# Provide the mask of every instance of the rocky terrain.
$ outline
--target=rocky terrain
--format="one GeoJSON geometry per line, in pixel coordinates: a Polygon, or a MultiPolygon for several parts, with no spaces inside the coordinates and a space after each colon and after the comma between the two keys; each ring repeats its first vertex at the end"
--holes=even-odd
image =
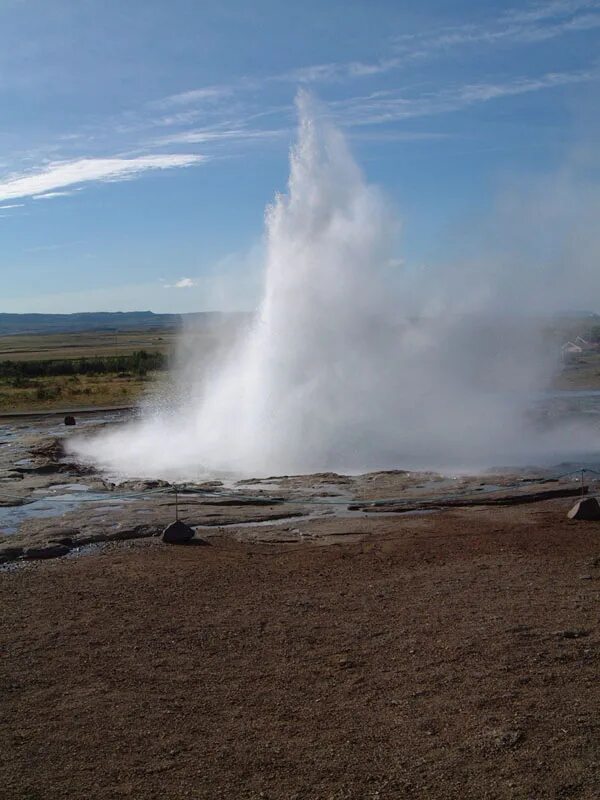
{"type": "Polygon", "coordinates": [[[205,538],[225,533],[239,541],[256,542],[336,541],[336,536],[348,536],[348,521],[352,520],[352,536],[364,536],[374,515],[429,513],[445,508],[537,502],[547,499],[578,496],[583,488],[576,474],[558,476],[543,469],[449,478],[433,473],[398,470],[349,476],[332,473],[247,479],[225,476],[220,480],[190,482],[174,485],[162,480],[114,480],[64,454],[66,437],[85,434],[107,424],[119,424],[120,412],[115,412],[100,421],[95,414],[80,415],[77,430],[65,428],[60,417],[41,417],[36,420],[23,420],[4,425],[0,446],[0,563],[27,558],[57,557],[90,544],[155,536],[178,516],[205,538]]]}

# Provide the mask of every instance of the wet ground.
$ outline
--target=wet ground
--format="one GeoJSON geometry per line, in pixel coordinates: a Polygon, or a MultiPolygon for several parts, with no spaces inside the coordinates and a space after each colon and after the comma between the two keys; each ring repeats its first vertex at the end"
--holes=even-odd
{"type": "MultiPolygon", "coordinates": [[[[123,480],[100,473],[64,454],[65,438],[123,423],[132,417],[129,411],[78,414],[76,429],[65,427],[61,416],[46,416],[0,421],[0,561],[20,559],[32,548],[30,555],[40,555],[40,546],[59,556],[97,542],[153,537],[179,516],[205,540],[224,533],[240,541],[289,543],[311,541],[327,544],[337,541],[338,535],[364,537],[365,523],[376,515],[423,514],[450,507],[534,501],[579,494],[583,489],[595,492],[600,474],[599,464],[588,455],[585,462],[574,460],[546,467],[502,468],[475,475],[443,475],[432,472],[392,470],[353,475],[326,473],[243,479],[223,475],[222,479],[174,485],[162,480],[123,480]],[[347,530],[349,519],[354,524],[351,534],[347,530]],[[581,467],[587,468],[582,481],[581,467]]],[[[540,400],[540,413],[545,419],[562,415],[600,416],[600,391],[549,394],[540,400]]]]}

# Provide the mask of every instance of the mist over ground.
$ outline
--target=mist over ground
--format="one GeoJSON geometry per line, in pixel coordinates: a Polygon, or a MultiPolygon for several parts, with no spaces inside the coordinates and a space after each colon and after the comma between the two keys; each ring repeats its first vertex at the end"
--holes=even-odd
{"type": "Polygon", "coordinates": [[[543,427],[532,412],[533,397],[548,387],[559,364],[560,347],[544,334],[542,319],[560,309],[593,305],[598,278],[596,264],[598,199],[592,187],[583,188],[578,170],[572,167],[523,191],[508,185],[490,227],[473,235],[472,252],[464,262],[420,271],[418,280],[398,262],[396,246],[399,226],[384,195],[364,177],[340,132],[313,98],[300,92],[298,140],[290,155],[290,176],[286,194],[278,195],[266,213],[264,284],[261,307],[253,320],[240,331],[228,330],[209,355],[195,351],[193,331],[183,335],[169,393],[146,403],[140,420],[94,438],[76,440],[71,444],[77,455],[119,475],[190,479],[224,473],[252,476],[332,470],[352,472],[391,468],[457,470],[482,469],[499,464],[540,463],[598,451],[598,432],[582,422],[543,427]]]}

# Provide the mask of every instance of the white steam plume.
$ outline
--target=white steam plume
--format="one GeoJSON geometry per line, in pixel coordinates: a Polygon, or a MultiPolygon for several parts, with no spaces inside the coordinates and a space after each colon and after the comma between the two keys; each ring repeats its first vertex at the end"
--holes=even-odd
{"type": "Polygon", "coordinates": [[[483,277],[446,286],[430,277],[430,291],[420,292],[421,307],[408,319],[401,284],[391,270],[396,225],[380,192],[367,184],[339,132],[304,93],[299,95],[299,140],[291,155],[289,187],[267,211],[265,286],[262,306],[251,328],[232,350],[199,367],[198,353],[178,370],[182,398],[167,411],[146,412],[142,421],[74,445],[79,455],[122,475],[194,478],[223,471],[251,475],[327,470],[352,471],[397,467],[473,468],[561,453],[561,440],[535,433],[526,413],[531,392],[543,386],[552,366],[540,347],[540,339],[524,321],[493,316],[495,287],[483,277]]]}

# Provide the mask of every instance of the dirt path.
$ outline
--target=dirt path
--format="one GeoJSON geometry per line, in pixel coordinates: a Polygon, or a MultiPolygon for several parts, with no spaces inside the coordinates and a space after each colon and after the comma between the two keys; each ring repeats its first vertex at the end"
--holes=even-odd
{"type": "Polygon", "coordinates": [[[88,557],[34,563],[0,574],[1,640],[5,653],[1,661],[0,798],[26,800],[135,798],[154,799],[385,800],[389,798],[536,798],[581,798],[595,800],[600,796],[600,621],[600,525],[565,521],[565,500],[528,507],[456,510],[409,520],[384,518],[371,521],[371,535],[361,542],[327,547],[245,545],[217,539],[211,547],[170,548],[152,540],[110,545],[88,557]]]}

